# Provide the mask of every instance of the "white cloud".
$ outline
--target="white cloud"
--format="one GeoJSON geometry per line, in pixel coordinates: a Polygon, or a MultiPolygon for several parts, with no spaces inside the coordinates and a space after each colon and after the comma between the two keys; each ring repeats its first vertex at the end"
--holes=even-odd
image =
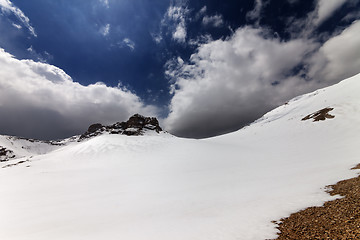
{"type": "Polygon", "coordinates": [[[162,25],[164,25],[170,28],[172,32],[172,39],[180,43],[184,43],[186,40],[187,35],[186,24],[186,20],[188,13],[189,15],[189,9],[188,11],[187,7],[183,4],[179,5],[172,5],[168,8],[164,18],[162,21],[162,25]]]}
{"type": "MultiPolygon", "coordinates": [[[[2,12],[7,13],[11,13],[15,15],[26,27],[34,37],[37,37],[37,35],[34,28],[31,26],[29,18],[17,7],[9,0],[0,0],[0,8],[2,12]]],[[[19,26],[18,24],[17,26],[19,26]]]]}
{"type": "Polygon", "coordinates": [[[186,40],[187,33],[186,28],[184,24],[179,24],[176,26],[176,30],[174,31],[172,36],[174,40],[178,41],[176,42],[184,43],[186,40]]]}
{"type": "Polygon", "coordinates": [[[12,23],[13,26],[18,29],[22,29],[22,26],[14,23],[12,23]]]}
{"type": "Polygon", "coordinates": [[[207,6],[202,7],[197,13],[196,12],[195,19],[198,20],[204,16],[206,14],[207,10],[207,6]]]}
{"type": "Polygon", "coordinates": [[[320,24],[328,18],[340,7],[348,0],[318,0],[317,7],[317,15],[314,20],[314,23],[316,26],[320,24]]]}
{"type": "Polygon", "coordinates": [[[203,25],[210,25],[216,27],[221,27],[224,23],[222,15],[215,15],[213,16],[204,16],[202,22],[203,25]]]}
{"type": "MultiPolygon", "coordinates": [[[[322,44],[305,34],[299,34],[298,38],[287,41],[283,41],[264,29],[248,27],[239,28],[229,39],[215,41],[211,39],[194,45],[198,47],[197,51],[192,55],[189,62],[185,62],[181,59],[173,59],[166,64],[166,73],[172,84],[170,93],[174,95],[170,104],[170,113],[164,124],[168,130],[176,135],[191,137],[204,137],[233,131],[248,123],[253,121],[269,110],[291,98],[303,93],[334,84],[360,72],[360,21],[355,21],[349,27],[333,36],[329,36],[327,41],[322,44]]],[[[315,28],[313,17],[306,20],[311,20],[307,27],[315,28]]]]}
{"type": "Polygon", "coordinates": [[[190,11],[187,7],[187,1],[180,0],[175,3],[172,1],[166,12],[163,17],[158,31],[150,33],[154,41],[159,44],[164,38],[167,34],[171,34],[171,38],[175,41],[182,44],[186,42],[187,34],[187,19],[190,11]]]}
{"type": "Polygon", "coordinates": [[[182,136],[202,137],[231,131],[259,117],[268,110],[296,95],[303,93],[313,88],[312,83],[306,83],[303,79],[291,76],[293,69],[302,62],[307,54],[316,48],[316,44],[310,41],[301,39],[284,42],[269,36],[266,32],[256,29],[246,27],[237,30],[231,38],[226,40],[217,40],[201,45],[196,53],[191,56],[191,63],[187,64],[177,60],[168,63],[167,75],[174,81],[172,88],[174,94],[170,106],[170,113],[165,123],[169,131],[182,136]]]}
{"type": "Polygon", "coordinates": [[[108,36],[110,32],[110,24],[106,24],[105,26],[101,27],[100,32],[103,36],[108,36]]]}
{"type": "Polygon", "coordinates": [[[106,8],[109,8],[109,1],[107,0],[99,0],[101,4],[102,3],[106,8]]]}
{"type": "Polygon", "coordinates": [[[92,84],[87,86],[82,85],[73,81],[64,71],[54,66],[29,60],[18,60],[0,48],[0,114],[2,119],[0,123],[0,131],[4,134],[15,134],[41,138],[46,138],[63,137],[81,133],[86,130],[89,124],[97,122],[108,124],[118,121],[126,120],[130,115],[138,112],[145,115],[156,115],[157,109],[152,106],[145,106],[141,100],[133,93],[121,87],[109,87],[101,83],[92,84]]]}
{"type": "Polygon", "coordinates": [[[179,42],[185,42],[187,34],[186,27],[186,15],[188,14],[188,10],[186,7],[182,6],[170,6],[167,11],[167,17],[175,23],[175,30],[173,30],[173,34],[172,35],[173,39],[179,42]]]}
{"type": "Polygon", "coordinates": [[[135,44],[132,40],[128,38],[124,38],[121,44],[122,46],[126,46],[132,50],[132,51],[134,50],[136,45],[135,44]]]}
{"type": "Polygon", "coordinates": [[[159,33],[151,33],[151,36],[154,41],[158,44],[163,40],[162,33],[161,32],[159,33]]]}
{"type": "Polygon", "coordinates": [[[207,10],[207,6],[205,6],[201,8],[199,12],[199,14],[204,15],[205,14],[207,10]]]}
{"type": "Polygon", "coordinates": [[[342,79],[344,79],[354,75],[360,72],[360,21],[356,21],[340,34],[328,40],[312,58],[309,64],[311,65],[310,74],[313,78],[318,80],[323,79],[329,84],[332,84],[342,79]]]}

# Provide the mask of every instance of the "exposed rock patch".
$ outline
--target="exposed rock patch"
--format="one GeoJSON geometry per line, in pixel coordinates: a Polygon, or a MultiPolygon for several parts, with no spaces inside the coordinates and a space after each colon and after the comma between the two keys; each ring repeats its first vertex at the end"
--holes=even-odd
{"type": "Polygon", "coordinates": [[[93,133],[99,130],[103,127],[102,124],[98,123],[96,124],[94,124],[90,125],[87,131],[87,132],[92,133],[93,133]]]}
{"type": "Polygon", "coordinates": [[[154,117],[145,117],[139,114],[136,114],[130,117],[128,121],[124,122],[118,122],[112,125],[108,126],[103,126],[102,124],[98,123],[90,125],[88,129],[85,133],[81,135],[79,140],[96,136],[102,133],[107,132],[111,134],[118,134],[130,136],[136,136],[143,135],[145,131],[149,130],[150,131],[154,131],[158,133],[162,131],[162,129],[159,125],[158,120],[154,117]]]}
{"type": "Polygon", "coordinates": [[[0,162],[4,162],[14,158],[16,157],[13,151],[5,148],[1,146],[0,147],[0,162]]]}
{"type": "Polygon", "coordinates": [[[336,117],[335,116],[328,113],[334,109],[335,108],[325,108],[313,113],[308,115],[302,119],[302,121],[309,120],[309,119],[313,119],[313,122],[319,121],[323,121],[327,119],[331,119],[336,117]]]}
{"type": "Polygon", "coordinates": [[[2,167],[3,168],[7,168],[19,165],[24,163],[29,162],[28,158],[27,160],[23,160],[13,164],[9,164],[2,167]]]}

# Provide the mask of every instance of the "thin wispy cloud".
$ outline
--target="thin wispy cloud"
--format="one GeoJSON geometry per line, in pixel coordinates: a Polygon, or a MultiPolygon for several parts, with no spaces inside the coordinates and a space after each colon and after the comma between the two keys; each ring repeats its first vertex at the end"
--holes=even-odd
{"type": "Polygon", "coordinates": [[[202,22],[203,25],[208,26],[219,27],[223,26],[224,22],[222,15],[214,15],[212,16],[204,16],[202,22]]]}
{"type": "Polygon", "coordinates": [[[207,10],[207,6],[205,6],[201,8],[198,14],[200,15],[204,15],[205,14],[207,10]]]}
{"type": "Polygon", "coordinates": [[[186,27],[186,17],[189,11],[186,6],[181,5],[179,6],[170,6],[167,11],[166,16],[167,14],[167,19],[171,22],[173,22],[174,26],[175,26],[172,32],[172,38],[176,41],[182,43],[186,41],[187,32],[186,27]]]}
{"type": "MultiPolygon", "coordinates": [[[[346,3],[352,1],[342,0],[317,0],[315,3],[315,7],[313,11],[307,14],[306,18],[298,19],[292,19],[291,17],[287,24],[288,26],[288,30],[292,35],[292,37],[309,37],[317,30],[319,26],[332,16],[338,9],[346,3]]],[[[355,0],[352,2],[356,2],[359,0],[355,0]]]]}
{"type": "Polygon", "coordinates": [[[161,42],[163,39],[161,30],[159,33],[153,32],[154,33],[150,33],[152,38],[154,41],[155,42],[158,44],[161,43],[161,42]]]}
{"type": "Polygon", "coordinates": [[[13,26],[18,29],[22,29],[22,26],[14,23],[12,23],[12,27],[13,26]]]}
{"type": "Polygon", "coordinates": [[[186,2],[179,1],[175,4],[172,3],[168,8],[161,22],[159,31],[151,34],[152,38],[156,43],[160,43],[163,39],[163,35],[164,35],[170,32],[172,40],[179,43],[185,43],[187,36],[187,28],[186,24],[189,13],[190,12],[187,6],[186,2]]]}
{"type": "Polygon", "coordinates": [[[127,38],[124,38],[120,45],[122,46],[126,46],[127,47],[131,50],[133,50],[131,51],[135,50],[135,45],[136,47],[135,41],[134,43],[131,39],[127,38]]]}
{"type": "Polygon", "coordinates": [[[107,0],[99,0],[101,4],[102,3],[106,8],[109,8],[109,1],[107,0]]]}
{"type": "Polygon", "coordinates": [[[30,46],[27,50],[30,54],[32,58],[37,60],[38,61],[43,63],[47,63],[49,61],[53,60],[53,56],[46,51],[42,52],[44,53],[39,53],[35,50],[33,46],[30,46]]]}
{"type": "Polygon", "coordinates": [[[111,25],[110,24],[106,24],[106,25],[100,28],[100,33],[104,36],[108,36],[110,32],[110,29],[111,25]]]}
{"type": "MultiPolygon", "coordinates": [[[[34,37],[37,37],[37,35],[34,28],[30,23],[30,21],[28,17],[17,7],[9,0],[0,0],[0,8],[3,13],[8,14],[14,14],[17,18],[29,31],[34,37]]],[[[12,25],[18,28],[17,26],[21,26],[15,23],[12,25]]]]}
{"type": "Polygon", "coordinates": [[[339,8],[348,0],[318,0],[317,5],[317,12],[316,16],[314,20],[314,23],[316,26],[321,24],[322,23],[327,19],[339,8]]]}
{"type": "Polygon", "coordinates": [[[263,8],[265,3],[264,4],[263,0],[255,0],[255,5],[253,10],[247,13],[246,18],[252,21],[255,21],[255,25],[259,25],[259,23],[261,19],[261,12],[263,8]]]}

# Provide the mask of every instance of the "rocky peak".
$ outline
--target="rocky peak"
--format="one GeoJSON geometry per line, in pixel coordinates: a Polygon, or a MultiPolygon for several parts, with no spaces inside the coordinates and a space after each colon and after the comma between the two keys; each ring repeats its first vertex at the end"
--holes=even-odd
{"type": "Polygon", "coordinates": [[[139,114],[134,114],[136,115],[131,116],[128,121],[124,122],[118,122],[112,125],[106,126],[99,123],[94,124],[90,125],[88,129],[85,133],[81,135],[79,140],[96,136],[102,133],[107,132],[111,134],[118,134],[130,136],[136,136],[143,135],[145,131],[155,131],[158,133],[162,131],[162,129],[159,124],[158,120],[154,117],[145,117],[139,114]]]}

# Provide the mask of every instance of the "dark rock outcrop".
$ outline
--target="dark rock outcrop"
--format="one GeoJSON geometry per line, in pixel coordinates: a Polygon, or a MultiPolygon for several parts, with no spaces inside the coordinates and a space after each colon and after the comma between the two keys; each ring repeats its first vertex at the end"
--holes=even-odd
{"type": "Polygon", "coordinates": [[[15,156],[14,152],[5,148],[1,146],[0,147],[0,162],[4,162],[9,160],[15,158],[15,156]]]}
{"type": "Polygon", "coordinates": [[[101,134],[105,132],[112,134],[118,134],[130,136],[136,136],[143,135],[145,131],[155,131],[158,133],[162,131],[162,129],[159,124],[158,120],[154,117],[145,117],[139,114],[134,114],[136,115],[131,116],[128,121],[124,122],[118,122],[112,125],[108,126],[104,126],[100,123],[92,124],[85,133],[80,136],[80,140],[96,136],[101,134]]]}
{"type": "Polygon", "coordinates": [[[87,131],[87,132],[92,133],[96,132],[96,131],[101,129],[103,127],[102,124],[98,123],[94,124],[93,124],[90,126],[89,127],[87,131]]]}
{"type": "Polygon", "coordinates": [[[313,119],[313,122],[319,121],[323,121],[327,119],[331,119],[336,117],[335,116],[328,113],[334,109],[335,108],[325,108],[313,113],[308,115],[301,120],[304,121],[308,120],[313,119]]]}

